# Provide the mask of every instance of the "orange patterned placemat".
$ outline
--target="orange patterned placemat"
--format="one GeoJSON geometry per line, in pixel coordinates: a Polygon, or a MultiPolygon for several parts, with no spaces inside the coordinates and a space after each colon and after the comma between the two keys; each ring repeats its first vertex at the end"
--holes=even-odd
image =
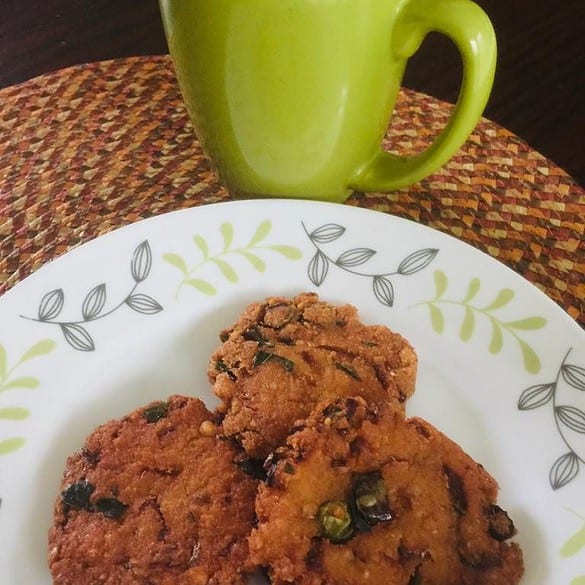
{"type": "MultiPolygon", "coordinates": [[[[176,209],[231,199],[218,181],[193,134],[168,56],[124,59],[79,66],[49,74],[0,91],[0,294],[45,263],[75,246],[128,223],[176,209]]],[[[539,287],[580,323],[585,323],[585,256],[584,243],[585,191],[565,173],[510,132],[484,119],[455,158],[437,173],[417,185],[388,194],[356,192],[347,204],[374,209],[411,219],[458,237],[495,257],[539,287]]],[[[402,90],[387,141],[399,152],[416,152],[427,145],[447,121],[452,107],[424,94],[402,90]]]]}

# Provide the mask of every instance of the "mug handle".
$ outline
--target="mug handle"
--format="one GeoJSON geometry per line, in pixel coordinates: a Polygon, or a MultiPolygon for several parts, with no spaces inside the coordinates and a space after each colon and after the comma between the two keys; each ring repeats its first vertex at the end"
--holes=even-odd
{"type": "Polygon", "coordinates": [[[467,139],[479,121],[488,99],[494,79],[496,60],[496,39],[491,21],[480,7],[469,0],[413,0],[407,3],[395,25],[392,50],[397,59],[406,60],[417,51],[426,35],[432,31],[439,32],[452,39],[461,55],[463,66],[463,77],[456,106],[447,124],[441,133],[429,147],[419,154],[411,157],[400,156],[381,150],[363,167],[359,169],[349,184],[350,188],[360,191],[388,191],[401,188],[414,183],[429,175],[446,163],[467,139]]]}

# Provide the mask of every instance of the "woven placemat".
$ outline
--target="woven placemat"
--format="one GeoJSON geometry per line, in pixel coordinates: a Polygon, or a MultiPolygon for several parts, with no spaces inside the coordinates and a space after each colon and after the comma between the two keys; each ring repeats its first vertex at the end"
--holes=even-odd
{"type": "MultiPolygon", "coordinates": [[[[0,91],[0,294],[46,262],[83,242],[129,223],[172,210],[231,199],[220,184],[196,141],[179,93],[171,63],[168,56],[124,59],[79,66],[53,73],[0,91]]],[[[414,220],[460,238],[495,257],[539,287],[582,324],[585,318],[585,259],[584,242],[585,192],[574,180],[512,133],[484,119],[458,154],[443,169],[415,186],[388,194],[356,192],[347,204],[381,211],[414,220]]],[[[427,146],[449,118],[452,106],[420,93],[402,90],[388,138],[401,153],[416,152],[427,146]]]]}

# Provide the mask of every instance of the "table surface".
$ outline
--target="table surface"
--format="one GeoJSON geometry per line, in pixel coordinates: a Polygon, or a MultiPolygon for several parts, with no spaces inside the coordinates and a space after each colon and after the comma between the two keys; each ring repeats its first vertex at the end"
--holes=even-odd
{"type": "MultiPolygon", "coordinates": [[[[183,104],[169,57],[162,56],[120,59],[63,69],[0,91],[0,294],[40,266],[81,243],[129,223],[172,210],[231,199],[200,149],[183,104]]],[[[513,133],[484,118],[456,156],[444,168],[414,186],[390,193],[356,193],[346,203],[409,218],[454,236],[490,254],[539,287],[574,318],[585,324],[585,246],[584,242],[585,192],[570,176],[513,133]]],[[[412,154],[427,146],[451,114],[452,105],[422,93],[406,89],[401,92],[385,146],[412,154]],[[413,115],[421,131],[413,135],[410,131],[413,115]]]]}
{"type": "MultiPolygon", "coordinates": [[[[585,184],[584,138],[585,134],[585,43],[583,28],[585,21],[585,2],[581,0],[476,0],[485,10],[494,24],[498,40],[499,57],[495,83],[485,116],[507,128],[571,174],[581,185],[585,184]]],[[[0,0],[0,87],[26,80],[36,75],[71,65],[133,55],[163,54],[167,52],[157,0],[0,0]]],[[[405,86],[450,102],[456,101],[461,72],[459,55],[448,39],[432,33],[408,65],[404,82],[405,86]]]]}

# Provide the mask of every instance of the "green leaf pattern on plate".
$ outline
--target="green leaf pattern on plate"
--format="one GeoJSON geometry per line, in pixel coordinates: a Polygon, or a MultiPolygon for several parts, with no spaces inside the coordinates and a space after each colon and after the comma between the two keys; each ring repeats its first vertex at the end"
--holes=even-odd
{"type": "MultiPolygon", "coordinates": [[[[0,344],[0,401],[4,398],[5,393],[12,390],[25,389],[36,389],[40,383],[36,377],[15,375],[17,370],[25,363],[35,358],[51,353],[56,348],[56,343],[49,339],[44,339],[29,347],[14,364],[10,366],[7,352],[4,345],[0,344]]],[[[30,417],[30,411],[26,408],[1,405],[0,410],[0,419],[13,422],[25,420],[30,417]]],[[[23,447],[26,441],[23,437],[11,437],[7,438],[0,438],[0,456],[8,454],[18,450],[23,447]]]]}
{"type": "MultiPolygon", "coordinates": [[[[561,558],[566,559],[582,554],[585,556],[585,517],[573,510],[567,509],[570,512],[581,521],[581,525],[563,544],[560,550],[560,554],[561,558]]],[[[585,575],[580,575],[575,577],[570,581],[569,585],[585,585],[585,575]]]]}
{"type": "Polygon", "coordinates": [[[509,305],[515,299],[515,292],[509,288],[500,289],[488,304],[473,303],[481,289],[481,280],[476,277],[472,278],[468,284],[465,295],[460,299],[446,298],[449,282],[447,275],[442,270],[436,270],[433,275],[435,290],[435,294],[432,299],[418,304],[427,306],[429,310],[432,328],[438,334],[442,334],[445,329],[446,320],[445,316],[447,307],[452,306],[459,307],[463,313],[459,328],[459,337],[464,342],[469,341],[475,334],[478,320],[483,319],[489,321],[491,328],[491,334],[488,349],[493,355],[501,352],[504,346],[505,333],[516,341],[522,353],[524,368],[530,373],[538,373],[541,368],[541,361],[536,352],[528,342],[522,338],[519,332],[526,332],[541,329],[546,326],[546,319],[538,316],[531,316],[514,320],[502,320],[495,312],[509,305]]]}
{"type": "Polygon", "coordinates": [[[570,537],[562,546],[560,552],[561,557],[568,558],[576,555],[581,552],[585,552],[585,517],[574,511],[568,510],[574,515],[581,520],[581,527],[573,534],[570,537]]]}
{"type": "Polygon", "coordinates": [[[302,258],[302,253],[297,247],[280,244],[266,244],[265,241],[272,232],[272,221],[264,220],[259,223],[250,238],[242,245],[235,245],[235,232],[233,224],[229,222],[222,223],[219,229],[222,240],[222,248],[217,252],[212,254],[208,239],[201,234],[197,234],[193,237],[193,241],[200,255],[199,261],[190,266],[183,256],[174,252],[164,253],[163,260],[179,270],[183,277],[177,286],[176,298],[184,287],[190,287],[207,296],[215,296],[218,292],[218,288],[211,280],[193,276],[207,266],[214,266],[222,277],[230,284],[234,284],[239,281],[238,264],[232,261],[237,258],[244,259],[256,272],[266,272],[266,263],[261,254],[267,251],[273,252],[289,260],[298,260],[302,258]]]}

